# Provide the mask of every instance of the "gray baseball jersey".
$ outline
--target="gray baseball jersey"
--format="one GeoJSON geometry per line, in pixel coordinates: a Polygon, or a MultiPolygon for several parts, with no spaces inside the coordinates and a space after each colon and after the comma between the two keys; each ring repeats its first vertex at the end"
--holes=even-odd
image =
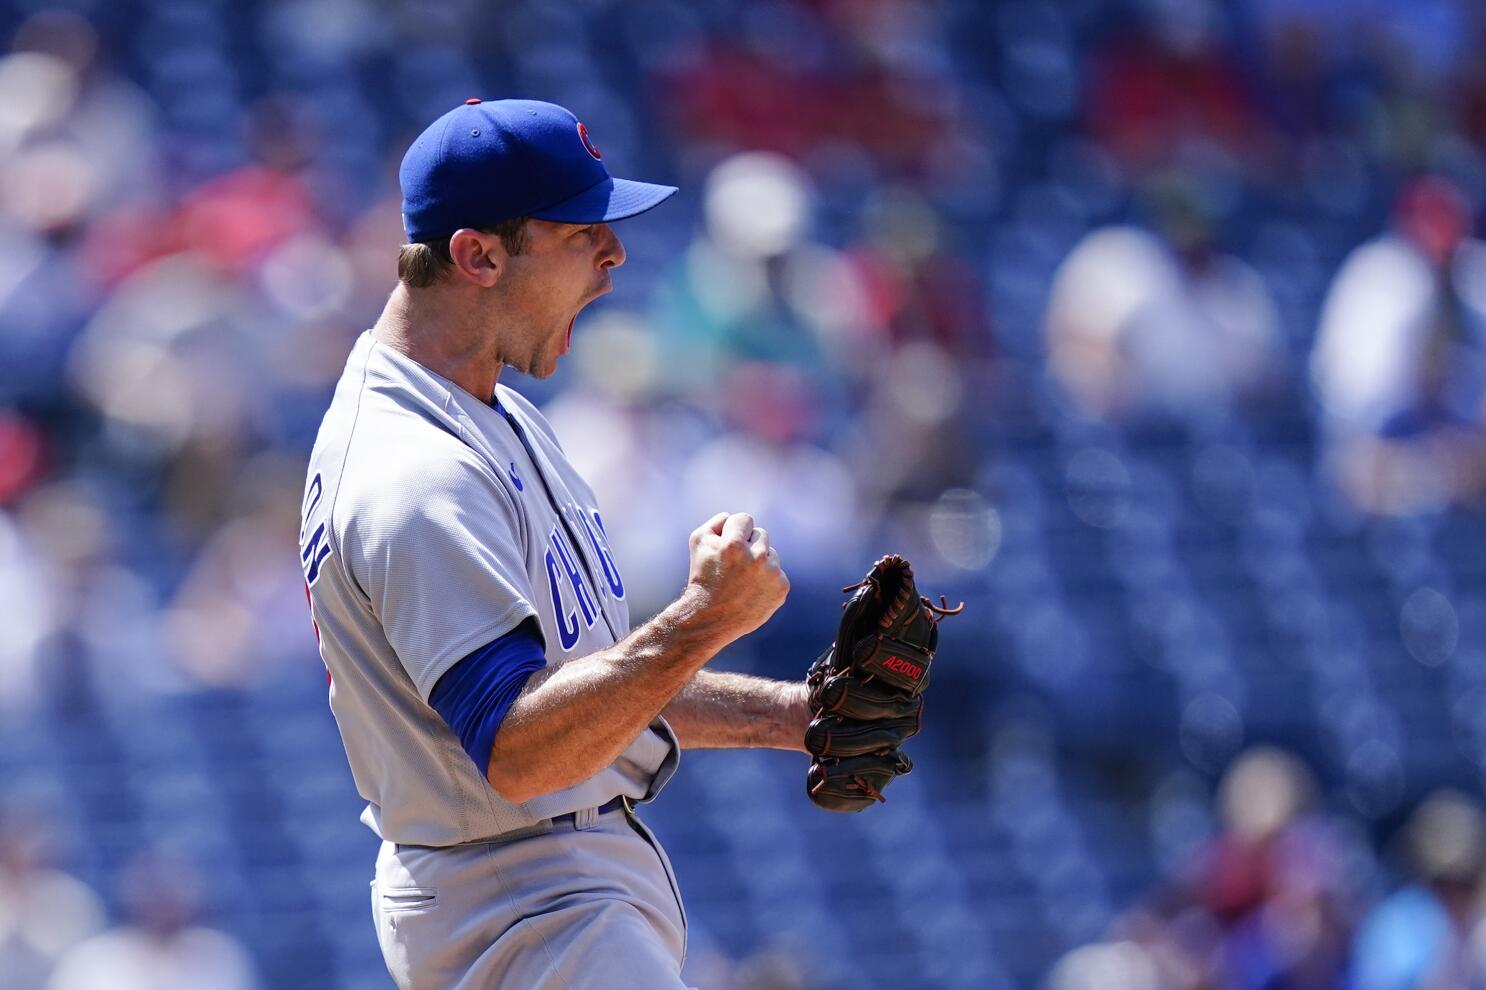
{"type": "Polygon", "coordinates": [[[623,584],[591,489],[568,463],[548,424],[533,405],[505,386],[497,387],[498,409],[380,342],[368,331],[358,339],[313,446],[302,513],[301,556],[322,657],[330,675],[330,699],[358,790],[369,803],[362,819],[384,840],[410,845],[443,846],[486,840],[621,796],[648,801],[675,771],[680,748],[669,726],[659,717],[606,769],[573,787],[513,805],[489,785],[427,698],[442,675],[462,658],[534,616],[539,620],[549,665],[603,649],[628,633],[629,619],[623,584]]]}

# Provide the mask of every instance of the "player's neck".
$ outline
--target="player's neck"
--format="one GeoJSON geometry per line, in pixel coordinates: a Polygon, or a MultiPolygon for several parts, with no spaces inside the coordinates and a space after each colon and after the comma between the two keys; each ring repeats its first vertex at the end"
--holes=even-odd
{"type": "Polygon", "coordinates": [[[470,308],[442,292],[427,290],[411,291],[400,283],[393,291],[373,330],[378,341],[399,352],[486,402],[492,399],[502,365],[498,354],[494,353],[490,336],[469,320],[470,308]]]}

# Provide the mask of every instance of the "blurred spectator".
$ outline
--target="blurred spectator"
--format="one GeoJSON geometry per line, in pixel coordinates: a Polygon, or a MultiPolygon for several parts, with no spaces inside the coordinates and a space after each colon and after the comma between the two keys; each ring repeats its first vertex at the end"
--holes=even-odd
{"type": "Polygon", "coordinates": [[[165,690],[178,690],[190,683],[171,670],[170,657],[159,637],[159,601],[142,575],[119,561],[128,528],[118,512],[110,513],[106,492],[76,480],[62,480],[37,488],[17,507],[14,550],[31,575],[27,593],[7,600],[19,649],[14,669],[0,668],[0,698],[7,694],[44,703],[64,720],[92,716],[102,696],[117,701],[165,690]]]}
{"type": "Polygon", "coordinates": [[[964,146],[957,83],[941,56],[943,22],[917,3],[899,0],[848,3],[831,0],[776,7],[771,16],[752,19],[744,39],[716,38],[676,53],[658,76],[674,131],[697,143],[713,143],[726,149],[755,148],[781,152],[801,160],[864,157],[892,175],[923,174],[964,146]]]}
{"type": "Polygon", "coordinates": [[[0,356],[0,394],[27,396],[52,405],[62,399],[48,390],[61,364],[67,343],[99,299],[94,268],[81,262],[78,243],[91,223],[124,200],[152,195],[157,146],[153,109],[138,88],[109,70],[97,30],[76,14],[54,10],[40,13],[21,24],[14,36],[15,51],[0,58],[0,142],[0,356]]]}
{"type": "Polygon", "coordinates": [[[1362,510],[1385,514],[1419,512],[1477,498],[1486,483],[1486,438],[1481,430],[1486,377],[1482,349],[1486,318],[1486,243],[1471,237],[1472,207],[1459,188],[1440,178],[1424,178],[1408,186],[1399,197],[1391,231],[1353,251],[1338,272],[1327,295],[1311,360],[1312,381],[1323,414],[1324,462],[1341,490],[1362,510]]]}
{"type": "Polygon", "coordinates": [[[976,456],[968,432],[956,426],[977,415],[972,407],[989,386],[994,347],[979,286],[964,264],[945,248],[946,230],[927,200],[909,188],[885,188],[864,204],[860,242],[846,249],[862,308],[835,338],[832,357],[863,398],[861,411],[848,428],[848,463],[858,466],[857,486],[870,509],[931,502],[947,489],[972,485],[976,456]]]}
{"type": "MultiPolygon", "coordinates": [[[[684,253],[682,264],[660,288],[654,313],[663,355],[661,371],[670,387],[701,406],[727,416],[738,426],[780,438],[819,435],[820,417],[829,395],[829,369],[822,366],[820,341],[796,303],[797,270],[823,250],[809,239],[814,196],[808,176],[796,163],[774,153],[753,152],[733,156],[711,170],[704,191],[705,229],[684,253]],[[807,381],[816,387],[801,391],[807,381]]],[[[843,302],[848,307],[854,300],[849,294],[843,302]]]]}
{"type": "Polygon", "coordinates": [[[1294,757],[1278,749],[1261,747],[1245,752],[1226,773],[1219,790],[1218,805],[1224,831],[1198,855],[1188,879],[1194,897],[1223,931],[1222,970],[1234,990],[1323,990],[1342,987],[1355,897],[1336,836],[1315,808],[1316,784],[1309,770],[1294,757]]]}
{"type": "Polygon", "coordinates": [[[292,579],[300,574],[294,560],[301,477],[298,463],[266,453],[234,468],[227,484],[228,506],[206,515],[216,527],[204,543],[163,616],[164,631],[177,667],[193,683],[221,686],[259,684],[291,665],[302,649],[304,610],[303,588],[292,579]]]}
{"type": "Polygon", "coordinates": [[[1457,792],[1443,791],[1431,795],[1417,808],[1404,829],[1403,844],[1411,881],[1372,910],[1356,933],[1352,985],[1357,990],[1440,990],[1481,986],[1486,974],[1468,950],[1469,927],[1480,906],[1479,889],[1486,857],[1486,822],[1477,801],[1457,792]]]}
{"type": "Polygon", "coordinates": [[[1064,959],[1055,988],[1100,985],[1072,982],[1102,968],[1111,972],[1112,986],[1149,987],[1155,990],[1343,990],[1358,878],[1348,875],[1343,846],[1332,826],[1315,808],[1316,782],[1308,769],[1289,753],[1270,747],[1256,747],[1244,753],[1225,773],[1216,799],[1221,832],[1198,849],[1165,889],[1158,889],[1116,922],[1111,931],[1118,940],[1085,957],[1072,955],[1064,959]]]}
{"type": "MultiPolygon", "coordinates": [[[[930,341],[959,360],[985,360],[994,344],[986,324],[984,295],[971,267],[948,250],[946,226],[928,200],[910,186],[893,186],[878,191],[864,204],[860,240],[845,252],[858,278],[864,304],[861,311],[834,314],[837,321],[850,316],[866,324],[857,331],[901,346],[917,341],[930,341]]],[[[854,360],[859,369],[868,362],[861,353],[836,355],[841,360],[854,360]]]]}
{"type": "Polygon", "coordinates": [[[42,990],[56,962],[76,944],[104,927],[105,915],[102,902],[84,883],[52,866],[57,823],[35,810],[10,809],[0,811],[0,983],[9,990],[42,990]]]}
{"type": "Polygon", "coordinates": [[[255,990],[259,983],[246,953],[229,935],[197,925],[201,909],[199,883],[194,868],[172,857],[147,853],[135,859],[123,873],[122,886],[128,920],[125,925],[89,939],[71,950],[58,966],[46,990],[206,990],[255,990]]]}
{"type": "Polygon", "coordinates": [[[1044,325],[1052,374],[1087,414],[1118,420],[1161,414],[1183,420],[1203,420],[1236,408],[1275,388],[1279,362],[1277,313],[1268,287],[1251,265],[1217,250],[1211,221],[1192,192],[1174,185],[1155,196],[1159,234],[1126,224],[1091,231],[1073,250],[1055,275],[1044,325]]]}
{"type": "Polygon", "coordinates": [[[1253,154],[1261,149],[1263,135],[1254,100],[1223,30],[1223,8],[1213,0],[1186,2],[1142,0],[1138,28],[1119,32],[1098,46],[1091,55],[1086,88],[1086,119],[1091,132],[1129,169],[1138,173],[1172,164],[1184,153],[1210,156],[1209,148],[1231,155],[1253,154]]]}
{"type": "Polygon", "coordinates": [[[1216,800],[1222,831],[1194,860],[1187,880],[1202,906],[1223,925],[1234,923],[1262,905],[1276,882],[1283,882],[1283,863],[1275,860],[1287,835],[1310,809],[1315,798],[1315,783],[1309,771],[1290,754],[1269,747],[1247,750],[1224,774],[1216,800]]]}
{"type": "Polygon", "coordinates": [[[1448,114],[1460,72],[1470,72],[1474,59],[1462,58],[1479,29],[1475,5],[1454,0],[1427,0],[1403,5],[1366,0],[1338,3],[1321,0],[1250,0],[1237,15],[1252,22],[1258,36],[1258,74],[1266,85],[1265,116],[1282,125],[1301,150],[1309,147],[1305,139],[1332,140],[1355,128],[1370,130],[1376,152],[1387,160],[1415,166],[1428,158],[1428,143],[1445,128],[1442,117],[1448,114]],[[1367,78],[1380,98],[1363,107],[1355,103],[1356,84],[1367,78]]]}

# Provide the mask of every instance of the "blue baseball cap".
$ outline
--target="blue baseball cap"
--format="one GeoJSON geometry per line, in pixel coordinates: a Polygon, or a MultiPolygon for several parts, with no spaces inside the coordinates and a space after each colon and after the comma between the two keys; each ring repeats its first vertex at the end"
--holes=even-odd
{"type": "Polygon", "coordinates": [[[486,102],[472,98],[434,121],[413,143],[402,160],[399,177],[403,196],[403,224],[410,243],[447,237],[463,227],[484,227],[521,216],[570,223],[597,223],[627,218],[651,209],[678,191],[676,187],[611,177],[585,126],[567,109],[547,102],[511,99],[486,102]]]}

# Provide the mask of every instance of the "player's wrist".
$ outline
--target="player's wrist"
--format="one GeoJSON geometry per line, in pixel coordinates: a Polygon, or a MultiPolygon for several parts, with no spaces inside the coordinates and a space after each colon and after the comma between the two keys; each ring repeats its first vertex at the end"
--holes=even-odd
{"type": "Polygon", "coordinates": [[[809,686],[803,682],[788,682],[782,690],[784,711],[785,737],[789,743],[789,747],[804,752],[808,752],[804,743],[806,731],[813,716],[809,703],[809,686]]]}
{"type": "Polygon", "coordinates": [[[805,738],[812,716],[808,701],[808,686],[802,682],[774,682],[769,697],[769,703],[766,717],[759,719],[757,725],[758,734],[752,745],[764,748],[806,752],[805,738]]]}
{"type": "Polygon", "coordinates": [[[708,653],[707,659],[740,636],[728,620],[715,591],[697,583],[689,583],[678,597],[662,614],[675,635],[708,653]]]}

